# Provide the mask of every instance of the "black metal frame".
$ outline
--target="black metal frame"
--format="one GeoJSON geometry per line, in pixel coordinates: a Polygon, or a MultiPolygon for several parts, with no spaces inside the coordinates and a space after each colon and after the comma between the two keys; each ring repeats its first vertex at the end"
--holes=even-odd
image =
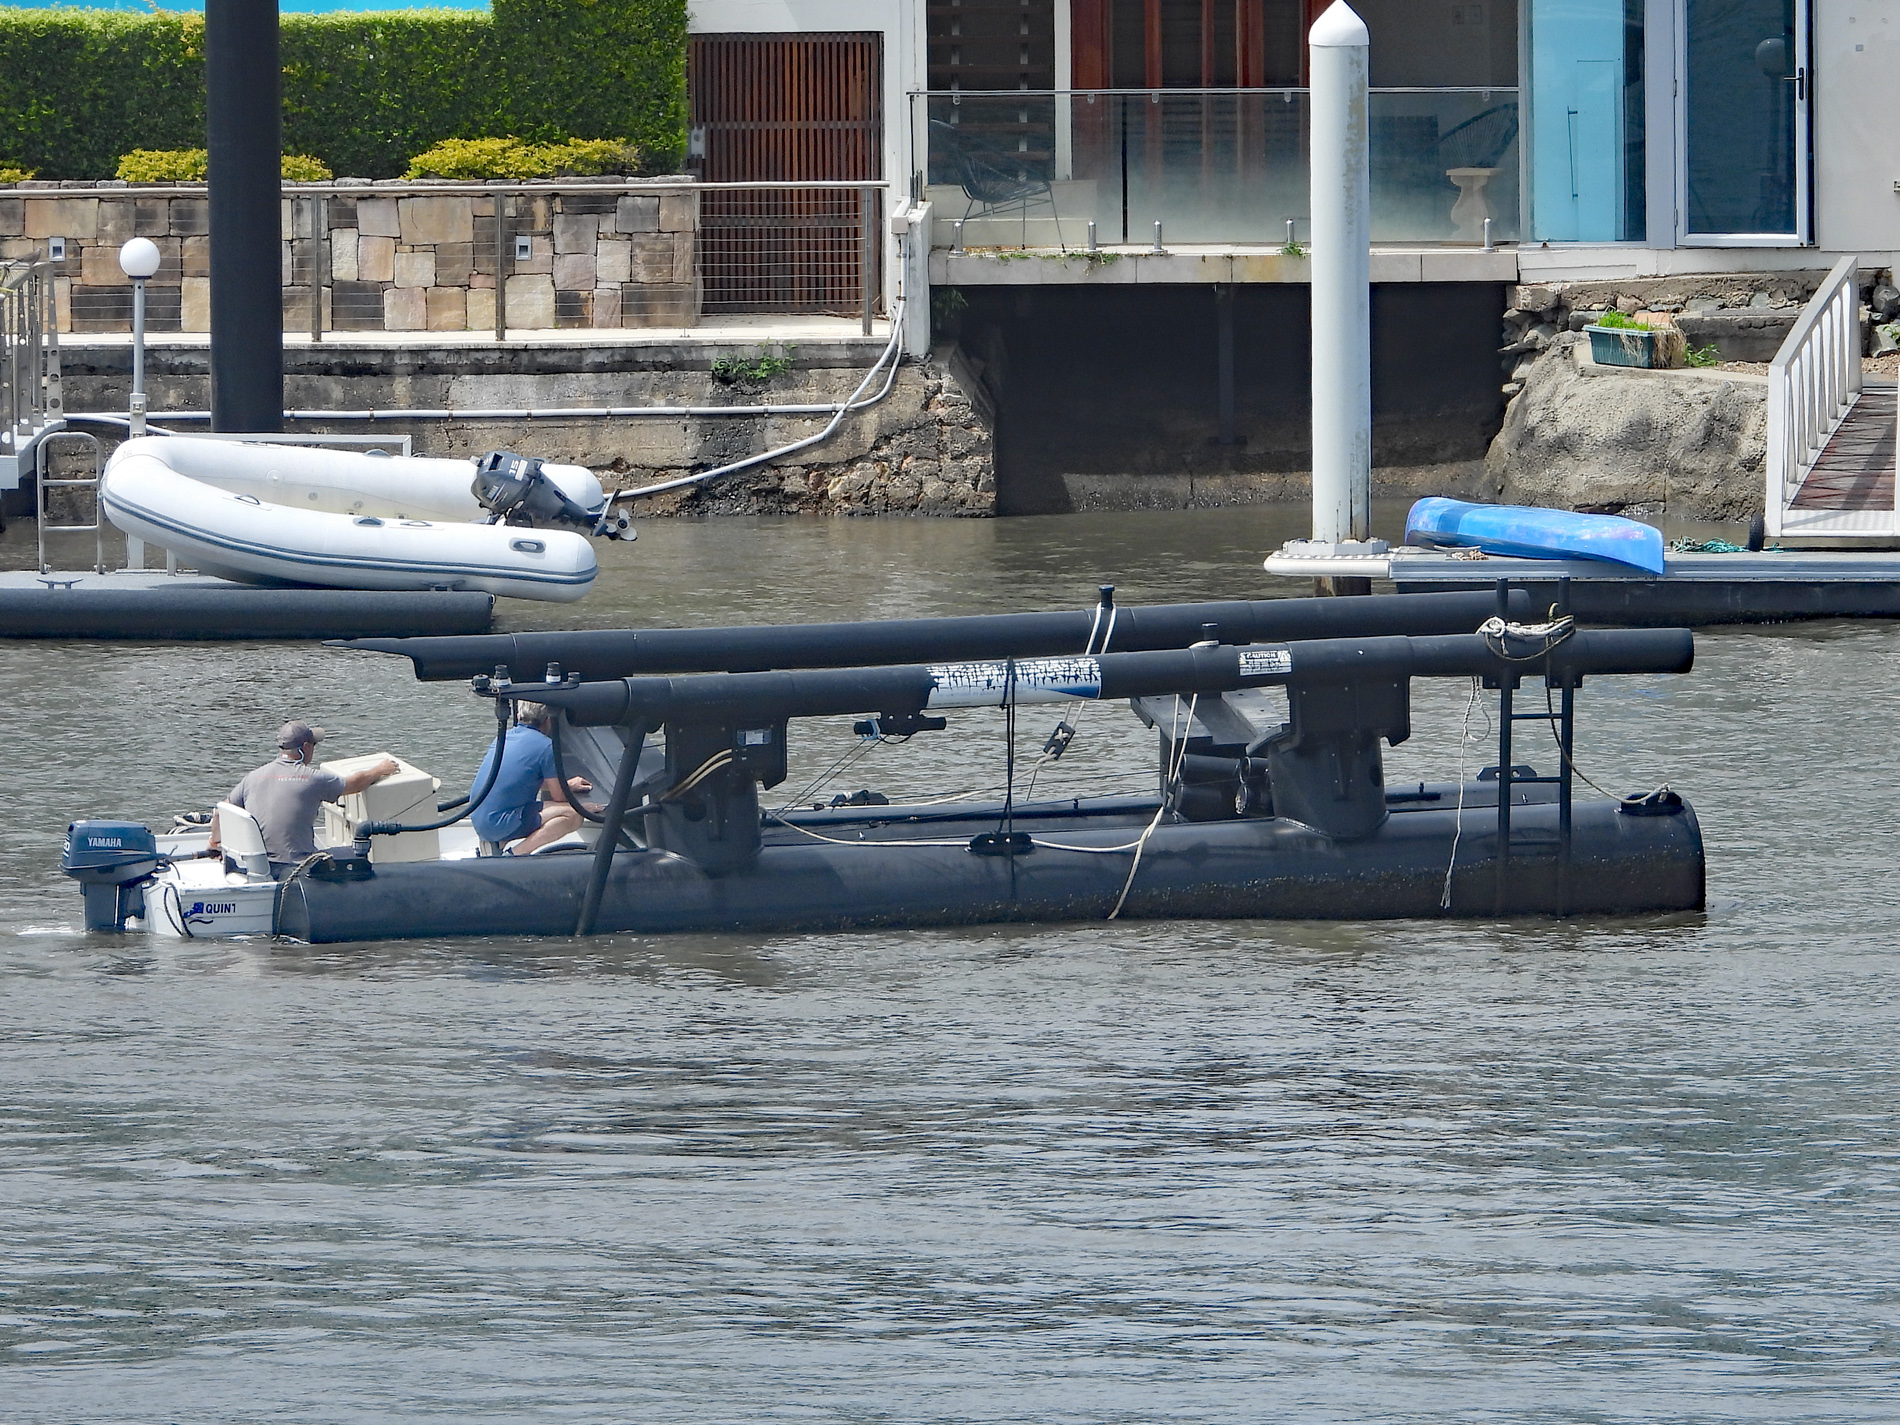
{"type": "MultiPolygon", "coordinates": [[[[1559,827],[1556,906],[1558,915],[1565,914],[1567,876],[1570,858],[1574,776],[1573,764],[1575,691],[1581,677],[1545,673],[1546,688],[1554,681],[1562,694],[1558,710],[1529,713],[1516,713],[1512,703],[1517,677],[1499,677],[1497,796],[1498,847],[1495,859],[1494,914],[1504,914],[1511,848],[1511,788],[1521,785],[1554,784],[1558,787],[1559,827]],[[1513,776],[1513,724],[1522,721],[1555,722],[1561,764],[1557,775],[1513,776]]],[[[1569,615],[1569,579],[1557,580],[1557,600],[1550,613],[1559,619],[1569,615]]],[[[1498,617],[1508,621],[1509,579],[1496,581],[1498,617]]]]}

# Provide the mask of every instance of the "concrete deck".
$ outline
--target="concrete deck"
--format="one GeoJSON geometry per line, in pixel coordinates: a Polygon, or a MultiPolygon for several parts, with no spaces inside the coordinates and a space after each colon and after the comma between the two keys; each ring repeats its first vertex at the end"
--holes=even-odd
{"type": "MultiPolygon", "coordinates": [[[[883,318],[874,319],[871,337],[863,336],[860,317],[763,315],[708,317],[693,327],[530,329],[509,329],[502,343],[490,331],[326,331],[318,342],[305,331],[284,332],[285,351],[312,352],[352,349],[370,351],[429,349],[454,350],[569,349],[610,350],[684,348],[704,358],[709,348],[754,348],[765,345],[884,347],[890,337],[890,324],[883,318]]],[[[60,349],[130,350],[129,332],[80,332],[60,335],[60,349]]],[[[210,349],[209,333],[147,332],[147,351],[210,349]]]]}
{"type": "MultiPolygon", "coordinates": [[[[1674,277],[1714,273],[1754,273],[1814,270],[1825,273],[1845,253],[1790,246],[1689,247],[1660,249],[1637,243],[1550,243],[1519,245],[1515,250],[1522,282],[1539,283],[1674,277]]],[[[1892,266],[1898,254],[1864,250],[1856,254],[1864,272],[1892,266]]]]}
{"type": "MultiPolygon", "coordinates": [[[[1371,258],[1373,283],[1462,282],[1569,282],[1666,277],[1709,273],[1826,270],[1841,254],[1796,247],[1703,247],[1662,249],[1636,244],[1542,244],[1500,245],[1495,252],[1453,244],[1374,245],[1371,258]]],[[[1177,244],[1166,240],[1159,255],[1147,244],[1103,246],[1092,256],[1075,247],[972,247],[961,253],[939,246],[930,253],[929,272],[932,285],[984,286],[1247,283],[1308,283],[1311,269],[1307,259],[1282,257],[1279,244],[1177,244]]],[[[1895,265],[1900,253],[1858,253],[1863,270],[1895,265]]]]}
{"type": "MultiPolygon", "coordinates": [[[[982,248],[959,253],[940,248],[930,253],[931,285],[984,286],[1263,283],[1307,284],[1310,280],[1310,259],[1283,256],[1278,245],[1169,244],[1157,255],[1149,245],[1105,246],[1092,254],[1073,248],[1066,253],[1056,248],[982,248]]],[[[1519,267],[1515,249],[1503,247],[1488,253],[1477,247],[1433,246],[1374,246],[1371,255],[1371,280],[1376,284],[1438,282],[1506,283],[1518,281],[1519,267]]]]}
{"type": "MultiPolygon", "coordinates": [[[[1581,559],[1533,559],[1398,546],[1383,555],[1308,558],[1279,551],[1264,561],[1268,573],[1298,577],[1381,577],[1408,584],[1478,584],[1500,580],[1545,582],[1563,578],[1594,582],[1654,583],[1659,579],[1646,571],[1605,561],[1581,559]]],[[[1662,580],[1691,582],[1802,583],[1829,581],[1900,583],[1900,552],[1765,551],[1753,553],[1669,553],[1662,580]]]]}

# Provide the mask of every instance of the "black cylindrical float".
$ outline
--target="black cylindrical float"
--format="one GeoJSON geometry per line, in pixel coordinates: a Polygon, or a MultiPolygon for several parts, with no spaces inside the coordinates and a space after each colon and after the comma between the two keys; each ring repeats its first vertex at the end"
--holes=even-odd
{"type": "Polygon", "coordinates": [[[636,721],[766,725],[791,718],[864,713],[913,713],[951,708],[1219,692],[1274,685],[1471,676],[1512,679],[1546,674],[1568,681],[1599,673],[1674,673],[1687,671],[1693,662],[1693,637],[1688,630],[1577,630],[1548,648],[1531,638],[1502,640],[1475,634],[1313,640],[1273,646],[1214,646],[1076,657],[630,678],[563,689],[526,686],[521,693],[562,709],[576,725],[610,725],[636,721]]]}
{"type": "MultiPolygon", "coordinates": [[[[785,933],[850,928],[1102,920],[1128,888],[1120,918],[1366,919],[1514,914],[1630,914],[1694,910],[1704,903],[1704,852],[1694,813],[1679,804],[1663,815],[1632,815],[1610,802],[1577,807],[1564,868],[1550,852],[1558,843],[1558,809],[1550,803],[1518,808],[1513,835],[1539,851],[1514,850],[1500,895],[1496,816],[1488,807],[1397,812],[1372,837],[1342,842],[1285,819],[1160,824],[1147,839],[1131,882],[1131,846],[1145,823],[1138,815],[1105,827],[1036,832],[1033,853],[1011,857],[974,856],[957,837],[974,827],[930,826],[922,843],[906,844],[895,827],[838,833],[826,843],[787,834],[746,870],[715,876],[665,851],[623,852],[615,863],[600,905],[597,931],[647,933],[733,931],[785,933]]],[[[278,932],[309,943],[468,935],[567,935],[593,864],[592,856],[544,855],[385,865],[364,881],[295,880],[284,886],[278,932]]]]}
{"type": "MultiPolygon", "coordinates": [[[[1106,614],[1096,609],[921,619],[692,629],[586,630],[410,639],[357,639],[344,646],[411,657],[421,681],[463,679],[506,666],[517,680],[540,676],[550,662],[593,682],[651,673],[736,672],[791,668],[842,668],[899,663],[1182,648],[1213,635],[1226,645],[1397,634],[1467,633],[1497,612],[1495,593],[1380,595],[1352,598],[1304,598],[1119,607],[1106,614]]],[[[1531,617],[1532,603],[1520,592],[1512,593],[1510,609],[1515,620],[1531,617]]]]}
{"type": "Polygon", "coordinates": [[[281,119],[278,4],[272,0],[207,0],[205,23],[210,254],[211,393],[214,430],[272,432],[281,430],[283,406],[282,349],[281,119]]]}
{"type": "Polygon", "coordinates": [[[470,634],[489,626],[494,596],[470,590],[349,590],[179,583],[112,588],[107,577],[81,581],[81,587],[0,587],[0,638],[82,638],[176,642],[220,640],[325,639],[372,634],[387,636],[470,634]]]}

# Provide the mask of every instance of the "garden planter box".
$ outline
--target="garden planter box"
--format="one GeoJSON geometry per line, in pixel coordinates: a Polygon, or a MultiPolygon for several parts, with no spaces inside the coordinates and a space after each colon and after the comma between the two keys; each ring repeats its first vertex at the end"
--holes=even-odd
{"type": "Polygon", "coordinates": [[[1592,359],[1596,364],[1640,368],[1653,368],[1665,365],[1655,329],[1613,328],[1591,325],[1584,328],[1590,339],[1592,359]]]}

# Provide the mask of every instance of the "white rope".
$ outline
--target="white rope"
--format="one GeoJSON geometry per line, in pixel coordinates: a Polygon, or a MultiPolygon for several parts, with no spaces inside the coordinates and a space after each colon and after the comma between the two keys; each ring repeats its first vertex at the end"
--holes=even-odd
{"type": "MultiPolygon", "coordinates": [[[[1178,736],[1180,700],[1177,694],[1174,705],[1175,715],[1171,720],[1170,737],[1175,745],[1167,783],[1155,815],[1134,846],[1134,857],[1122,890],[1107,919],[1112,920],[1118,917],[1123,908],[1144,854],[1146,844],[1168,809],[1169,795],[1178,778],[1185,753],[1186,739],[1178,736]]],[[[1199,697],[1197,692],[1190,700],[1187,717],[1188,730],[1190,734],[1199,697]]]]}
{"type": "Polygon", "coordinates": [[[1543,657],[1575,632],[1574,619],[1568,616],[1558,617],[1541,624],[1524,625],[1508,622],[1501,617],[1493,616],[1482,623],[1476,630],[1496,656],[1508,662],[1533,662],[1543,657]],[[1505,642],[1507,638],[1542,641],[1540,647],[1525,655],[1515,655],[1509,652],[1505,642]]]}
{"type": "MultiPolygon", "coordinates": [[[[1470,738],[1470,726],[1472,713],[1478,700],[1480,681],[1476,676],[1470,680],[1470,690],[1464,712],[1459,741],[1458,788],[1452,845],[1441,896],[1440,910],[1450,909],[1453,877],[1462,829],[1465,789],[1466,748],[1470,738]]],[[[1501,781],[1499,794],[1504,796],[1504,788],[1501,781]]]]}
{"type": "MultiPolygon", "coordinates": [[[[1082,656],[1087,657],[1108,652],[1120,606],[1111,604],[1106,630],[1099,651],[1095,646],[1095,637],[1101,625],[1101,606],[1099,602],[1095,608],[1091,627],[1082,656]]],[[[1081,723],[1095,700],[1072,699],[1063,708],[1058,717],[1058,728],[1066,722],[1070,729],[1070,744],[1079,732],[1081,723]]],[[[1063,753],[1053,754],[1045,750],[1034,765],[1024,794],[1025,800],[1032,795],[1041,772],[1046,764],[1058,759],[1063,753]]]]}
{"type": "Polygon", "coordinates": [[[770,814],[771,820],[797,833],[827,844],[849,847],[868,848],[967,848],[968,840],[928,840],[898,839],[874,841],[859,840],[851,841],[823,835],[789,821],[775,812],[770,814]]]}

